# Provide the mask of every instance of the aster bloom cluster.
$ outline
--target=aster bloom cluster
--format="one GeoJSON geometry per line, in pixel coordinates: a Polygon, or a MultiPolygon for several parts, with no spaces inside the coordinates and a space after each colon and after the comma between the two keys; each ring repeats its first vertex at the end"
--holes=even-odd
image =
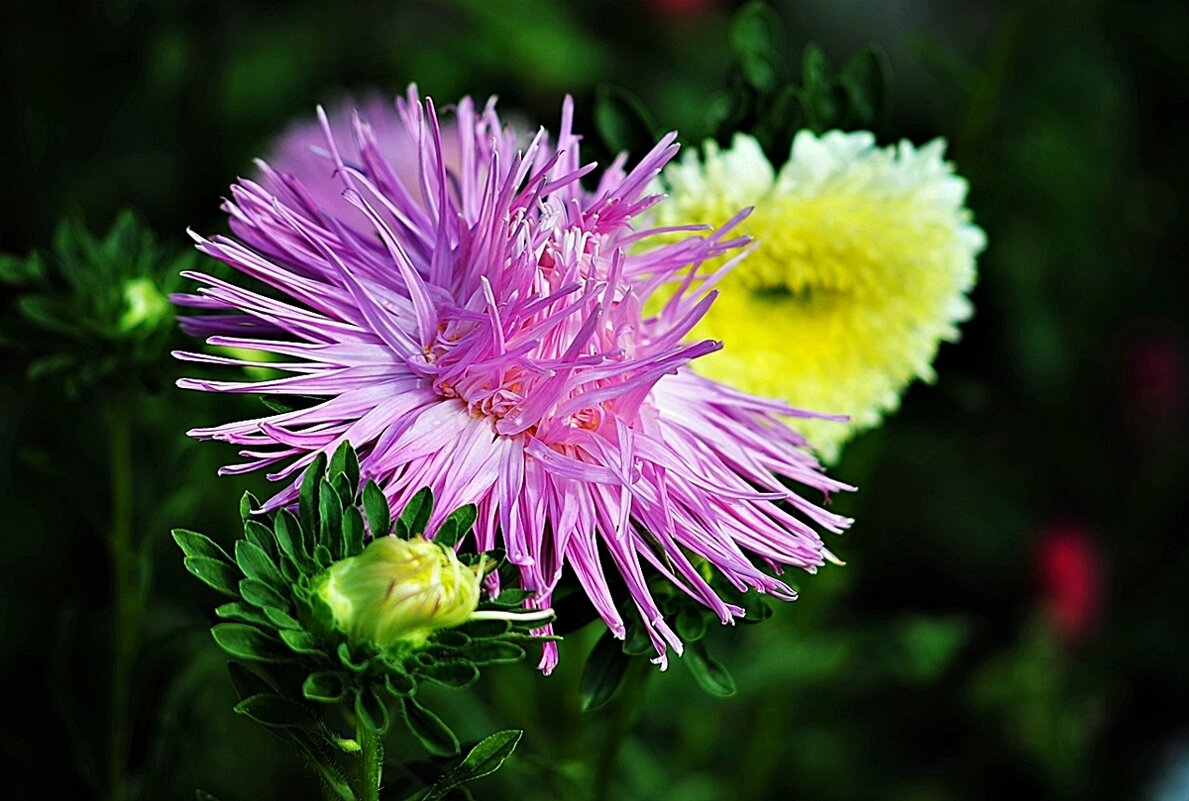
{"type": "MultiPolygon", "coordinates": [[[[546,608],[567,566],[613,634],[623,638],[626,628],[606,571],[609,562],[626,587],[663,667],[668,649],[682,649],[649,588],[650,577],[669,581],[729,623],[744,612],[711,589],[706,570],[715,569],[734,585],[791,600],[795,593],[774,574],[787,565],[812,570],[831,557],[814,527],[839,532],[851,521],[821,508],[790,487],[796,484],[823,496],[847,486],[826,476],[783,416],[807,414],[784,404],[754,397],[689,371],[688,363],[720,348],[719,342],[689,340],[746,239],[730,235],[742,214],[717,229],[635,230],[631,224],[660,199],[647,189],[675,153],[674,134],[665,137],[629,171],[622,156],[583,188],[595,165],[582,166],[567,99],[555,144],[543,130],[526,144],[502,125],[491,102],[481,109],[465,98],[444,121],[413,87],[375,127],[356,114],[348,124],[334,124],[320,111],[320,172],[341,182],[333,200],[311,191],[306,176],[261,162],[259,180],[240,180],[226,205],[234,237],[197,238],[199,249],[272,289],[265,294],[197,271],[186,274],[202,288],[175,301],[206,313],[183,320],[184,329],[214,346],[262,351],[285,360],[260,364],[289,374],[261,381],[181,380],[184,389],[314,398],[307,407],[190,432],[197,438],[235,443],[246,461],[222,470],[234,474],[268,468],[271,480],[289,482],[264,508],[283,508],[297,497],[300,471],[347,440],[358,450],[362,476],[376,482],[393,508],[403,508],[420,488],[429,487],[437,503],[425,531],[435,531],[449,511],[469,503],[478,507],[471,548],[504,548],[535,608],[546,608]],[[653,293],[678,280],[654,314],[643,311],[653,293]],[[385,129],[405,143],[400,158],[386,157],[385,129]],[[708,276],[697,269],[704,261],[724,265],[708,276]]],[[[249,359],[181,352],[184,360],[253,367],[249,359]]],[[[550,641],[540,667],[549,672],[558,658],[550,641]]]]}
{"type": "Polygon", "coordinates": [[[775,170],[754,138],[739,133],[725,151],[712,143],[665,169],[662,179],[672,197],[653,211],[657,224],[726,221],[740,205],[756,205],[743,227],[757,239],[756,251],[723,282],[723,298],[711,308],[693,333],[727,340],[732,347],[698,363],[699,372],[763,395],[783,398],[795,405],[849,416],[845,425],[808,420],[798,427],[827,460],[835,460],[843,443],[858,431],[877,426],[883,414],[897,409],[901,391],[915,378],[934,380],[931,364],[941,342],[958,339],[958,325],[973,312],[966,295],[975,282],[975,258],[986,242],[964,205],[968,185],[943,158],[945,143],[938,138],[919,149],[907,142],[879,149],[871,133],[831,131],[820,136],[804,130],[796,135],[788,162],[775,170]]]}

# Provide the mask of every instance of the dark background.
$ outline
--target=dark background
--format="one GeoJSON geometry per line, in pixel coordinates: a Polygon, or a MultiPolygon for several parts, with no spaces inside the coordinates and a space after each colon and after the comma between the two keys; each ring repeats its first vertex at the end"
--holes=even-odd
{"type": "MultiPolygon", "coordinates": [[[[715,633],[715,647],[741,688],[729,701],[702,696],[680,663],[650,680],[635,728],[626,711],[581,715],[574,690],[593,629],[568,638],[557,674],[545,680],[523,667],[497,670],[480,695],[443,693],[438,702],[465,737],[516,724],[529,732],[512,764],[475,789],[479,798],[868,799],[1189,799],[1189,588],[1186,291],[1186,95],[1189,84],[1189,11],[1181,2],[793,0],[778,4],[791,64],[812,40],[837,63],[869,43],[887,52],[895,82],[882,142],[945,136],[988,242],[962,342],[941,348],[937,385],[910,387],[901,412],[848,447],[834,472],[862,488],[839,504],[860,521],[834,548],[850,564],[797,580],[803,597],[766,624],[715,633]],[[609,790],[591,789],[606,773],[613,743],[621,756],[609,790]]],[[[659,122],[695,144],[710,133],[706,107],[728,73],[730,3],[707,0],[314,3],[297,0],[266,9],[239,2],[59,2],[7,3],[0,12],[0,250],[18,254],[48,246],[59,219],[78,216],[102,233],[121,207],[137,209],[167,248],[187,248],[185,230],[222,231],[219,197],[288,122],[347,90],[401,91],[411,80],[439,100],[499,94],[503,110],[552,127],[563,95],[573,93],[586,131],[596,84],[616,84],[637,93],[659,122]]],[[[114,391],[106,383],[67,395],[56,381],[25,381],[30,342],[0,351],[0,671],[5,691],[0,751],[11,796],[111,797],[106,788],[111,688],[109,427],[103,410],[118,402],[134,408],[134,519],[150,586],[130,689],[133,719],[129,799],[188,799],[199,785],[225,799],[317,798],[297,761],[235,714],[222,659],[207,634],[213,597],[185,575],[167,529],[182,524],[228,542],[236,535],[236,497],[258,481],[213,476],[230,452],[186,441],[183,430],[248,413],[250,401],[197,397],[171,388],[179,367],[163,358],[157,388],[114,391]]],[[[15,316],[15,290],[3,289],[3,315],[15,316]]]]}

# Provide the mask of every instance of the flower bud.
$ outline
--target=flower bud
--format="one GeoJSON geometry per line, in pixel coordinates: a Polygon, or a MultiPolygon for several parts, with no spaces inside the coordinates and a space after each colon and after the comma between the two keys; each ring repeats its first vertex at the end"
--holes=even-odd
{"type": "Polygon", "coordinates": [[[361,554],[334,563],[314,581],[315,596],[327,605],[339,630],[347,634],[353,644],[371,642],[382,650],[416,648],[423,644],[434,630],[456,626],[468,620],[477,608],[480,598],[480,583],[485,571],[484,565],[467,566],[460,561],[453,550],[419,537],[407,540],[391,536],[376,538],[361,554]]]}
{"type": "Polygon", "coordinates": [[[124,334],[139,333],[152,333],[163,325],[173,326],[173,308],[169,300],[152,279],[148,277],[141,276],[130,279],[124,283],[123,290],[124,309],[117,324],[118,329],[124,334]]]}

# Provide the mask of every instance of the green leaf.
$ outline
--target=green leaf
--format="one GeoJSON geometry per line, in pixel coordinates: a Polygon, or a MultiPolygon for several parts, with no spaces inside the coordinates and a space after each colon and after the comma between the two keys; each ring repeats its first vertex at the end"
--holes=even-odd
{"type": "Polygon", "coordinates": [[[782,37],[782,26],[779,16],[768,4],[757,0],[746,5],[737,12],[731,24],[731,43],[744,80],[759,93],[769,93],[775,89],[778,76],[778,66],[781,62],[778,44],[782,37]]]}
{"type": "Polygon", "coordinates": [[[237,586],[241,576],[241,572],[231,565],[221,560],[200,556],[189,556],[184,559],[184,565],[187,571],[204,583],[219,592],[233,598],[239,598],[237,586]]]}
{"type": "Polygon", "coordinates": [[[444,547],[455,548],[460,540],[469,533],[477,517],[477,507],[473,504],[467,504],[450,513],[435,534],[434,541],[444,547]]]}
{"type": "Polygon", "coordinates": [[[344,511],[342,521],[342,532],[344,544],[344,556],[354,556],[363,551],[364,527],[363,518],[357,507],[351,506],[344,511]]]}
{"type": "Polygon", "coordinates": [[[212,794],[201,789],[196,789],[195,793],[196,801],[220,801],[217,797],[212,794]]]}
{"type": "Polygon", "coordinates": [[[256,579],[246,578],[239,583],[239,591],[244,600],[253,605],[262,608],[271,607],[283,610],[289,608],[289,601],[273,589],[270,585],[256,579]]]}
{"type": "Polygon", "coordinates": [[[232,657],[252,662],[274,663],[292,660],[292,654],[286,651],[281,642],[265,634],[254,626],[238,623],[221,623],[211,628],[213,637],[222,650],[232,657]]]}
{"type": "Polygon", "coordinates": [[[390,725],[390,717],[387,700],[380,695],[376,687],[370,685],[357,692],[355,702],[355,712],[361,722],[369,729],[379,734],[385,733],[390,725]]]}
{"type": "Polygon", "coordinates": [[[326,467],[327,461],[325,453],[319,453],[304,474],[299,495],[299,512],[302,525],[305,531],[316,534],[319,529],[317,515],[319,507],[319,489],[326,467]]]}
{"type": "Polygon", "coordinates": [[[364,487],[362,494],[363,505],[367,516],[368,527],[373,537],[387,536],[391,527],[390,510],[388,503],[383,493],[373,480],[369,480],[364,487]]]}
{"type": "Polygon", "coordinates": [[[610,701],[624,679],[629,662],[628,656],[624,653],[621,642],[615,638],[608,629],[599,639],[588,658],[580,680],[580,708],[584,711],[591,711],[600,708],[610,701]]]}
{"type": "Polygon", "coordinates": [[[871,46],[852,56],[839,76],[839,82],[847,95],[854,118],[852,127],[875,128],[886,114],[890,83],[890,71],[886,56],[880,48],[871,46]]]}
{"type": "Polygon", "coordinates": [[[428,789],[427,794],[419,801],[440,801],[452,790],[467,782],[495,773],[515,750],[523,734],[522,730],[503,730],[492,734],[477,743],[460,763],[451,769],[428,789]]]}
{"type": "Polygon", "coordinates": [[[229,564],[233,562],[231,556],[215,542],[201,533],[179,528],[171,530],[172,535],[176,543],[187,557],[200,557],[223,561],[229,564]]]}
{"type": "Polygon", "coordinates": [[[317,721],[311,711],[294,701],[272,693],[261,693],[244,699],[234,706],[234,711],[267,726],[274,727],[309,727],[317,725],[317,721]]]}
{"type": "Polygon", "coordinates": [[[646,107],[640,99],[626,88],[608,85],[601,85],[596,88],[593,116],[596,130],[611,153],[632,152],[641,155],[656,142],[656,127],[646,107]]]}
{"type": "Polygon", "coordinates": [[[479,671],[472,662],[464,660],[444,660],[438,662],[431,668],[422,671],[418,674],[440,685],[461,689],[471,686],[479,677],[479,671]]]}
{"type": "Polygon", "coordinates": [[[724,667],[710,656],[704,642],[695,642],[688,645],[685,650],[681,661],[686,664],[698,685],[707,693],[718,698],[732,697],[736,692],[736,685],[734,679],[724,667]]]}
{"type": "Polygon", "coordinates": [[[401,514],[399,519],[410,536],[423,535],[427,524],[432,512],[434,501],[430,487],[424,487],[417,491],[407,504],[401,514]]]}
{"type": "Polygon", "coordinates": [[[341,700],[345,694],[346,688],[342,677],[339,673],[331,671],[318,671],[308,675],[303,683],[302,690],[303,696],[309,700],[322,703],[335,703],[341,700]]]}
{"type": "Polygon", "coordinates": [[[342,522],[343,504],[338,493],[327,479],[322,479],[319,493],[319,544],[325,546],[335,560],[342,559],[345,555],[343,551],[342,522]]]}
{"type": "Polygon", "coordinates": [[[455,735],[438,716],[421,705],[413,697],[404,697],[400,699],[402,715],[409,729],[428,752],[436,756],[451,756],[459,753],[459,742],[455,735]]]}
{"type": "Polygon", "coordinates": [[[288,739],[304,756],[309,764],[315,768],[327,786],[340,801],[357,801],[357,797],[335,764],[324,755],[324,750],[307,730],[300,728],[280,728],[275,731],[288,739]]]}

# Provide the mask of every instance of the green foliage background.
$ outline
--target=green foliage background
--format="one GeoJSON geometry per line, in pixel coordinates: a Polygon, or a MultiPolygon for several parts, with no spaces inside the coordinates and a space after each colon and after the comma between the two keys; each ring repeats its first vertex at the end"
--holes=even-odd
{"type": "MultiPolygon", "coordinates": [[[[512,761],[473,789],[479,798],[870,799],[933,801],[1011,797],[1049,799],[1189,799],[1189,598],[1187,377],[1185,220],[1189,158],[1178,118],[1187,110],[1189,10],[1172,0],[942,3],[932,0],[775,2],[793,75],[806,42],[818,42],[836,65],[870,43],[887,53],[895,80],[890,113],[877,131],[883,142],[945,135],[989,240],[963,341],[941,349],[938,385],[911,387],[899,414],[849,447],[835,471],[862,490],[838,503],[860,521],[834,548],[850,565],[797,579],[803,597],[763,625],[711,633],[715,654],[734,673],[740,692],[726,701],[705,697],[679,663],[596,713],[579,712],[578,675],[597,630],[568,635],[559,672],[546,680],[521,667],[496,669],[473,691],[434,698],[465,740],[513,726],[528,731],[512,761]],[[1037,558],[1044,533],[1059,523],[1080,526],[1096,550],[1103,577],[1103,607],[1086,637],[1071,641],[1047,619],[1037,558]]],[[[103,233],[122,207],[136,209],[168,251],[188,248],[185,228],[223,230],[217,200],[287,122],[347,90],[419,86],[439,100],[494,93],[526,119],[552,125],[563,94],[573,93],[588,132],[597,85],[616,85],[638,96],[657,124],[695,143],[712,133],[731,59],[729,2],[548,2],[541,0],[249,4],[214,0],[9,2],[0,13],[0,106],[6,111],[0,172],[0,250],[14,255],[49,247],[60,219],[74,217],[103,233]]],[[[254,400],[204,397],[171,389],[180,367],[164,358],[148,381],[140,368],[69,389],[51,376],[26,380],[31,351],[47,343],[21,321],[13,288],[0,285],[0,336],[22,346],[0,350],[0,670],[8,690],[0,748],[8,797],[113,797],[107,788],[113,649],[108,530],[122,516],[145,556],[135,567],[146,615],[132,675],[128,799],[189,798],[200,785],[225,800],[315,798],[300,767],[279,744],[235,714],[223,658],[209,637],[211,594],[185,576],[167,532],[176,525],[210,533],[226,547],[238,532],[238,496],[261,480],[214,477],[231,452],[186,441],[183,430],[252,413],[254,400]],[[116,418],[131,427],[127,508],[113,501],[111,445],[116,418]]]]}

